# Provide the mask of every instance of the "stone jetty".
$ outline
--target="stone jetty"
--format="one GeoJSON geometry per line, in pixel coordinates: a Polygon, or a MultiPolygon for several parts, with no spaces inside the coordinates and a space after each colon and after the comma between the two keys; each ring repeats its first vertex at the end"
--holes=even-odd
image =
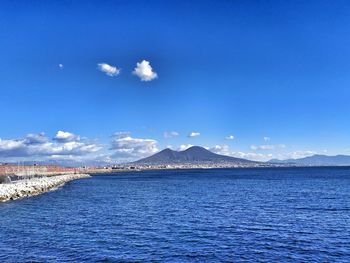
{"type": "Polygon", "coordinates": [[[50,191],[52,189],[62,186],[67,182],[78,179],[88,178],[91,176],[87,174],[68,174],[64,175],[59,175],[47,177],[36,178],[20,180],[10,183],[0,184],[0,202],[4,202],[9,200],[13,200],[40,194],[50,191]]]}

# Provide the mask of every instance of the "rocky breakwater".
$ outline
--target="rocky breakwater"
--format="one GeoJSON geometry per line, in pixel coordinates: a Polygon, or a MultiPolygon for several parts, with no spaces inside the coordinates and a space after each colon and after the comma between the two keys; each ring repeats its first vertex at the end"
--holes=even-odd
{"type": "Polygon", "coordinates": [[[52,189],[62,186],[67,182],[78,179],[88,178],[91,176],[87,174],[68,174],[64,175],[60,175],[48,177],[37,178],[21,180],[10,183],[0,184],[0,203],[5,201],[18,199],[31,196],[36,195],[50,191],[52,189]]]}

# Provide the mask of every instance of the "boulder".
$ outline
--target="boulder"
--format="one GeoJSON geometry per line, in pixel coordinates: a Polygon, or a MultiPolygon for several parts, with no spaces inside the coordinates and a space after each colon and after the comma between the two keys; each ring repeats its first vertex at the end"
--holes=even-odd
{"type": "Polygon", "coordinates": [[[9,176],[5,175],[0,175],[0,184],[12,183],[11,182],[11,180],[9,176]]]}

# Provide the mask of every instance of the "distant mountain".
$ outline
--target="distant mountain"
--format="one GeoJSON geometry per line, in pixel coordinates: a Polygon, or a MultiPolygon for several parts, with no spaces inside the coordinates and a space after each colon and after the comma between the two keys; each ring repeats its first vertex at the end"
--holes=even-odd
{"type": "Polygon", "coordinates": [[[294,159],[282,160],[273,159],[269,161],[270,163],[281,164],[290,164],[306,166],[350,166],[350,156],[344,155],[329,156],[325,155],[314,155],[312,156],[298,159],[294,159]]]}
{"type": "Polygon", "coordinates": [[[221,163],[238,164],[245,165],[258,163],[253,161],[222,155],[216,154],[202,147],[197,146],[193,146],[183,151],[175,151],[167,148],[149,157],[141,159],[133,163],[136,164],[160,165],[175,164],[194,164],[221,163]]]}

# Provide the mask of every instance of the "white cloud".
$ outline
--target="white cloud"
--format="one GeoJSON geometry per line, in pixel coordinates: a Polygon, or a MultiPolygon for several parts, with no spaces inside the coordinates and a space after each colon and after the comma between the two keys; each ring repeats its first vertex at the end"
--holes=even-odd
{"type": "Polygon", "coordinates": [[[239,151],[235,152],[231,151],[230,147],[227,145],[216,145],[213,147],[206,148],[209,150],[213,152],[218,154],[240,158],[257,161],[266,161],[270,160],[273,156],[273,154],[269,153],[270,154],[254,153],[249,152],[247,153],[239,151]]]}
{"type": "Polygon", "coordinates": [[[71,165],[75,166],[77,165],[81,166],[86,165],[92,165],[94,166],[105,165],[106,163],[114,165],[117,162],[115,160],[110,157],[112,156],[105,154],[107,153],[98,153],[100,154],[86,155],[78,155],[80,156],[74,155],[53,155],[45,159],[49,161],[53,160],[57,161],[62,164],[70,166],[71,165]]]}
{"type": "Polygon", "coordinates": [[[229,146],[227,145],[215,145],[214,147],[210,147],[207,149],[217,154],[219,154],[229,156],[257,161],[266,161],[272,158],[273,155],[271,154],[252,153],[248,153],[240,152],[241,151],[235,152],[231,151],[229,146]]]}
{"type": "Polygon", "coordinates": [[[104,63],[99,63],[98,65],[98,69],[103,72],[107,74],[109,76],[113,76],[111,77],[118,75],[120,73],[120,69],[117,68],[117,67],[109,65],[110,64],[104,63]]]}
{"type": "Polygon", "coordinates": [[[118,138],[122,138],[129,137],[131,136],[131,132],[127,132],[124,131],[120,132],[115,132],[113,135],[113,137],[118,138]]]}
{"type": "Polygon", "coordinates": [[[41,133],[37,134],[28,134],[25,139],[26,143],[29,144],[40,144],[48,142],[48,138],[45,135],[45,133],[41,133]]]}
{"type": "Polygon", "coordinates": [[[11,152],[14,151],[21,149],[25,143],[24,144],[24,140],[4,140],[0,139],[0,155],[5,155],[10,154],[11,156],[11,152]]]}
{"type": "Polygon", "coordinates": [[[138,76],[141,80],[142,81],[150,81],[157,78],[158,76],[156,72],[154,72],[151,66],[149,61],[143,60],[142,62],[138,62],[133,72],[134,75],[138,76]]]}
{"type": "Polygon", "coordinates": [[[230,149],[228,145],[224,145],[220,146],[221,145],[216,145],[213,147],[209,147],[208,150],[213,152],[217,154],[226,155],[231,155],[231,153],[230,149]]]}
{"type": "Polygon", "coordinates": [[[147,139],[135,138],[131,137],[130,133],[117,133],[117,136],[112,140],[112,144],[110,149],[115,151],[114,156],[122,158],[139,158],[148,156],[155,153],[159,151],[157,147],[158,143],[156,140],[151,139],[147,139]]]}
{"type": "Polygon", "coordinates": [[[173,138],[179,136],[179,133],[175,131],[167,131],[163,133],[165,139],[166,138],[173,138]]]}
{"type": "MultiPolygon", "coordinates": [[[[0,157],[33,157],[38,156],[47,157],[57,155],[84,155],[95,152],[99,151],[102,147],[94,143],[70,140],[71,141],[62,141],[50,142],[48,138],[42,133],[38,134],[28,134],[26,137],[18,139],[10,139],[4,140],[0,139],[0,157]]],[[[78,138],[79,136],[75,137],[78,138]]]]}
{"type": "Polygon", "coordinates": [[[268,142],[272,139],[269,137],[263,137],[263,138],[265,142],[268,142]]]}
{"type": "Polygon", "coordinates": [[[233,140],[236,138],[232,135],[230,135],[224,138],[227,140],[233,140]]]}
{"type": "Polygon", "coordinates": [[[179,146],[178,151],[182,151],[186,150],[191,147],[195,145],[189,144],[183,144],[179,146]]]}
{"type": "Polygon", "coordinates": [[[248,152],[249,153],[242,152],[238,151],[240,152],[232,152],[231,156],[235,157],[240,158],[257,161],[267,161],[273,158],[273,154],[269,153],[271,154],[252,153],[248,152]]]}
{"type": "Polygon", "coordinates": [[[198,132],[192,132],[187,136],[191,138],[193,137],[197,137],[200,136],[200,133],[198,132]]]}
{"type": "Polygon", "coordinates": [[[69,142],[75,140],[80,140],[80,137],[72,133],[63,131],[58,131],[55,136],[54,139],[55,140],[61,142],[69,142]]]}
{"type": "Polygon", "coordinates": [[[254,145],[251,145],[250,148],[252,150],[258,150],[258,146],[254,145]]]}
{"type": "Polygon", "coordinates": [[[252,145],[250,146],[251,150],[267,150],[282,149],[287,147],[283,144],[273,145],[268,144],[264,145],[252,145]]]}

